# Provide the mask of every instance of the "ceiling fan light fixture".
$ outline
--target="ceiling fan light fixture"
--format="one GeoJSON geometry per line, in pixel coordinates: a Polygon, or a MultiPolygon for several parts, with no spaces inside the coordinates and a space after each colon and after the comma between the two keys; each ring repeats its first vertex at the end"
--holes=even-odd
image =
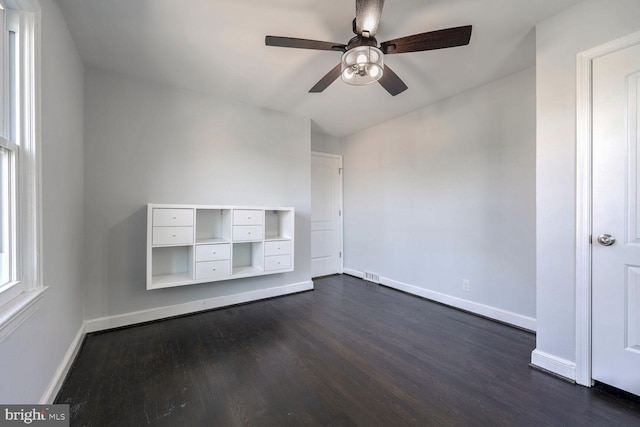
{"type": "Polygon", "coordinates": [[[381,50],[374,46],[357,46],[348,50],[342,55],[341,64],[341,77],[344,82],[353,85],[365,85],[376,82],[382,77],[384,70],[383,54],[381,50]]]}
{"type": "Polygon", "coordinates": [[[347,44],[279,36],[265,36],[265,45],[270,46],[343,52],[341,63],[336,65],[309,90],[310,93],[319,93],[323,91],[337,79],[339,74],[344,82],[353,85],[366,85],[378,81],[391,96],[396,96],[409,88],[394,71],[383,63],[383,55],[427,51],[469,45],[473,26],[467,25],[426,32],[389,40],[378,44],[375,37],[380,21],[384,0],[356,0],[356,16],[352,24],[352,30],[355,35],[347,44]]]}

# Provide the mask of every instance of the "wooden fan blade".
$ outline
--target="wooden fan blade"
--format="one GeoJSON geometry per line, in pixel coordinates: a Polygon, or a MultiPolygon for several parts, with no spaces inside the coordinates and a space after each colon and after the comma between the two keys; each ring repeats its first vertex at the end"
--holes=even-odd
{"type": "Polygon", "coordinates": [[[404,91],[408,88],[404,82],[385,64],[384,69],[383,75],[378,81],[383,88],[387,90],[392,96],[396,96],[404,91]]]}
{"type": "Polygon", "coordinates": [[[265,36],[265,43],[267,46],[286,47],[290,48],[311,49],[319,50],[338,51],[344,52],[346,49],[346,45],[338,43],[304,39],[286,37],[272,36],[265,36]]]}
{"type": "Polygon", "coordinates": [[[469,44],[472,30],[472,26],[468,25],[429,32],[408,36],[383,42],[380,47],[384,54],[391,54],[431,50],[461,46],[469,44]]]}
{"type": "Polygon", "coordinates": [[[313,87],[308,91],[311,93],[319,93],[323,91],[330,85],[340,76],[341,72],[341,65],[340,63],[331,70],[313,87]]]}
{"type": "Polygon", "coordinates": [[[384,0],[356,0],[356,7],[355,30],[356,34],[363,35],[363,32],[368,32],[370,37],[374,37],[377,31],[381,16],[384,3],[384,0]]]}

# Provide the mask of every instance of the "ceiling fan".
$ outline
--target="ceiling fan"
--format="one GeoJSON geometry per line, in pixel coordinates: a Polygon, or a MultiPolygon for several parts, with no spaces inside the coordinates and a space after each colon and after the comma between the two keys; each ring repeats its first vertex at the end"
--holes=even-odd
{"type": "Polygon", "coordinates": [[[407,36],[383,42],[378,46],[375,37],[382,12],[384,0],[356,0],[356,16],[353,22],[353,31],[356,35],[346,44],[296,38],[273,36],[266,36],[265,45],[270,46],[335,51],[343,52],[341,62],[330,71],[311,88],[309,92],[318,93],[323,91],[340,76],[346,83],[354,85],[364,85],[377,81],[393,96],[397,95],[407,89],[406,85],[384,62],[383,55],[432,50],[467,45],[470,40],[472,29],[471,25],[450,28],[407,36]]]}

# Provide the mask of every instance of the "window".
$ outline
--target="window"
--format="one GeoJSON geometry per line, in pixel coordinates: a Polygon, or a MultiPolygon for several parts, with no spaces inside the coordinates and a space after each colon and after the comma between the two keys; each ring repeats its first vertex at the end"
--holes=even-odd
{"type": "Polygon", "coordinates": [[[19,156],[19,147],[15,132],[17,118],[16,107],[16,32],[11,22],[12,11],[2,9],[2,43],[3,47],[2,66],[3,85],[1,89],[2,95],[2,111],[0,135],[0,293],[0,303],[5,302],[18,294],[23,290],[19,280],[19,276],[16,267],[17,255],[16,238],[17,224],[15,212],[17,167],[16,160],[19,156]]]}
{"type": "Polygon", "coordinates": [[[39,7],[35,0],[0,0],[0,341],[5,335],[5,326],[17,317],[28,315],[30,307],[38,300],[44,289],[40,280],[39,227],[40,222],[39,207],[39,183],[37,117],[38,105],[37,88],[36,45],[38,33],[39,7]]]}

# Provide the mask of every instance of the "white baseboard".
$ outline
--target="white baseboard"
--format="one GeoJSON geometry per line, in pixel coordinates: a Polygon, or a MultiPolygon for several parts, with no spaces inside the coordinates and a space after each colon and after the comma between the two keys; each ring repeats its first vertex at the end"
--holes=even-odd
{"type": "Polygon", "coordinates": [[[137,324],[177,316],[254,301],[310,290],[314,289],[313,281],[308,281],[276,287],[265,289],[261,289],[253,291],[185,303],[171,306],[161,307],[94,319],[86,321],[85,326],[87,333],[94,332],[137,324]]]}
{"type": "Polygon", "coordinates": [[[352,276],[357,277],[362,279],[364,276],[364,274],[365,273],[354,270],[346,268],[343,269],[344,274],[346,274],[352,276]]]}
{"type": "MultiPolygon", "coordinates": [[[[393,280],[385,277],[380,277],[380,284],[395,289],[411,294],[449,306],[483,316],[521,328],[535,332],[536,330],[536,319],[494,307],[471,301],[412,285],[393,280]]],[[[345,273],[356,277],[363,278],[365,273],[345,268],[345,273]]]]}
{"type": "Polygon", "coordinates": [[[83,323],[68,348],[49,385],[40,399],[39,404],[52,404],[56,396],[61,388],[66,377],[81,347],[85,334],[85,324],[83,323]]]}
{"type": "Polygon", "coordinates": [[[531,364],[535,366],[558,375],[574,381],[576,380],[576,365],[575,363],[541,351],[537,350],[532,351],[531,360],[531,364]]]}

